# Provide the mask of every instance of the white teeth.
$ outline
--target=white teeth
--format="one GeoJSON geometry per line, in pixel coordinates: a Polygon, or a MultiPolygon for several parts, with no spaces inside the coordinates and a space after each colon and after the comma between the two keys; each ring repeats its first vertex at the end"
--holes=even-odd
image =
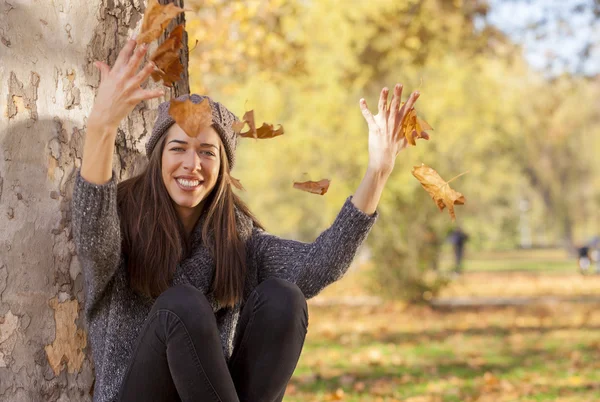
{"type": "Polygon", "coordinates": [[[190,187],[190,188],[198,186],[200,183],[200,181],[196,180],[190,180],[178,178],[177,180],[182,186],[186,187],[190,187]]]}

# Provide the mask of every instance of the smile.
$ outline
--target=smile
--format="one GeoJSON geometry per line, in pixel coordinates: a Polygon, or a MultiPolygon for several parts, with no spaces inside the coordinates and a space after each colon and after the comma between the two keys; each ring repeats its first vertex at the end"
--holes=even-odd
{"type": "Polygon", "coordinates": [[[194,190],[200,186],[203,182],[196,180],[190,180],[178,178],[176,181],[181,189],[189,191],[194,190]]]}

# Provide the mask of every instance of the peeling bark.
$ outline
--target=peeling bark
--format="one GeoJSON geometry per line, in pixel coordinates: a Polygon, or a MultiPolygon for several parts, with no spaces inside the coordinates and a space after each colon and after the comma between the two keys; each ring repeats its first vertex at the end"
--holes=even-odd
{"type": "MultiPolygon", "coordinates": [[[[55,311],[56,336],[52,344],[45,347],[49,363],[57,377],[65,364],[69,373],[74,373],[80,370],[85,358],[83,351],[87,344],[87,336],[81,328],[77,328],[75,322],[78,316],[78,304],[77,300],[60,302],[55,298],[50,301],[50,305],[55,311]]],[[[2,339],[0,335],[0,344],[2,339]]],[[[63,298],[69,296],[61,296],[63,298]]]]}
{"type": "MultiPolygon", "coordinates": [[[[146,0],[55,0],[51,2],[14,2],[0,0],[0,108],[2,115],[0,119],[0,233],[0,401],[90,401],[93,388],[93,362],[81,313],[84,302],[83,281],[71,234],[71,196],[76,170],[80,167],[88,113],[93,104],[100,77],[92,62],[98,60],[113,64],[120,49],[141,23],[146,0]]],[[[123,179],[138,173],[145,165],[144,146],[153,124],[159,99],[139,104],[119,128],[113,164],[119,178],[123,179]]],[[[189,92],[187,73],[167,97],[189,92]]],[[[185,21],[182,14],[169,28],[185,21]]],[[[180,55],[187,71],[187,52],[180,55]]],[[[182,7],[182,0],[175,0],[182,7]]]]}

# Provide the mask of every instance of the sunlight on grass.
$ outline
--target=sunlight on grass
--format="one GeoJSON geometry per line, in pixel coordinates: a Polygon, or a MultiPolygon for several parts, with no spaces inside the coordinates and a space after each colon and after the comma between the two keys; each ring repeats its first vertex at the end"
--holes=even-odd
{"type": "MultiPolygon", "coordinates": [[[[290,402],[327,401],[406,401],[410,402],[449,401],[600,401],[600,339],[597,332],[600,327],[600,314],[595,303],[547,303],[510,307],[494,308],[437,310],[424,306],[408,306],[401,302],[377,299],[364,290],[364,268],[354,271],[309,302],[310,314],[309,332],[304,350],[284,400],[290,402]]],[[[456,281],[444,292],[445,296],[485,296],[508,297],[516,295],[572,297],[586,295],[600,295],[600,277],[583,277],[575,272],[557,273],[551,270],[534,268],[524,272],[468,272],[456,281]]],[[[518,254],[514,253],[508,258],[530,267],[544,265],[530,254],[518,262],[518,254]]]]}

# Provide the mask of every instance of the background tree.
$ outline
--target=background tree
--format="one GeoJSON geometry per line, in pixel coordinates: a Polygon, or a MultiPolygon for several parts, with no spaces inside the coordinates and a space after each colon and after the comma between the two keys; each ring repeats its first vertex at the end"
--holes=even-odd
{"type": "MultiPolygon", "coordinates": [[[[205,91],[231,105],[238,114],[254,108],[257,120],[284,124],[286,135],[268,141],[241,141],[239,164],[235,171],[249,192],[243,195],[272,232],[310,241],[331,222],[343,201],[355,189],[366,165],[366,127],[356,103],[362,96],[375,108],[380,87],[402,81],[406,93],[418,87],[422,94],[416,109],[434,128],[431,142],[422,142],[401,155],[380,205],[381,218],[368,241],[375,270],[383,274],[379,282],[390,284],[389,274],[406,275],[432,276],[427,283],[438,283],[435,275],[424,274],[432,267],[444,263],[423,263],[425,254],[439,260],[446,233],[453,226],[446,214],[440,214],[410,173],[412,166],[425,163],[437,169],[447,179],[469,170],[454,184],[467,198],[467,205],[458,209],[458,221],[470,235],[469,249],[500,249],[518,247],[521,216],[519,200],[530,199],[529,218],[536,244],[555,244],[564,240],[562,224],[572,218],[575,239],[592,230],[598,199],[592,186],[594,174],[574,174],[569,163],[561,165],[569,172],[567,192],[553,191],[554,209],[550,212],[531,181],[527,165],[548,176],[545,182],[556,183],[558,165],[547,171],[534,144],[546,137],[558,118],[568,133],[567,148],[556,145],[550,159],[571,160],[581,134],[591,143],[598,140],[591,98],[599,85],[588,79],[591,89],[574,77],[564,77],[558,87],[527,65],[519,48],[486,20],[489,9],[485,2],[424,0],[391,2],[380,0],[340,8],[335,0],[314,2],[268,0],[246,3],[214,0],[196,7],[200,17],[190,23],[191,42],[200,41],[197,49],[191,53],[192,65],[191,80],[193,90],[205,91]],[[331,190],[323,197],[301,193],[291,187],[294,180],[332,178],[331,190]],[[559,99],[579,105],[579,110],[566,107],[559,117],[542,107],[551,92],[559,99]],[[220,62],[203,53],[216,48],[227,49],[220,62]],[[574,217],[548,219],[548,214],[555,215],[557,208],[574,217]],[[576,205],[586,204],[587,220],[576,205]],[[222,26],[228,27],[226,34],[213,34],[222,26]],[[426,241],[432,232],[438,237],[436,243],[426,241]],[[579,88],[576,92],[558,89],[579,88]]],[[[599,164],[597,159],[585,157],[575,162],[578,171],[596,172],[599,164]]]]}

